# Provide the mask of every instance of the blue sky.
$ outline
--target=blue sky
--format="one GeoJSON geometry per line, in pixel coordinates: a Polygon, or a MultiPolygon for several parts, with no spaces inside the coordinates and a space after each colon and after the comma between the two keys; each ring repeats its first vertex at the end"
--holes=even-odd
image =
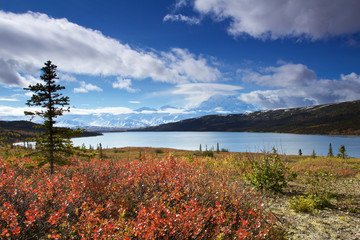
{"type": "MultiPolygon", "coordinates": [[[[70,97],[72,113],[81,115],[101,113],[108,114],[127,114],[144,107],[157,109],[166,105],[176,107],[161,111],[184,112],[195,109],[211,99],[229,99],[246,108],[234,108],[229,112],[241,112],[251,109],[269,109],[295,107],[360,99],[360,0],[308,0],[304,1],[286,0],[160,0],[156,1],[140,0],[125,1],[107,0],[48,1],[38,0],[0,0],[0,119],[6,119],[10,116],[23,116],[26,100],[31,97],[23,88],[38,81],[44,61],[51,60],[57,65],[60,84],[66,87],[64,94],[70,97]]],[[[216,106],[219,113],[227,112],[221,106],[216,106]]]]}

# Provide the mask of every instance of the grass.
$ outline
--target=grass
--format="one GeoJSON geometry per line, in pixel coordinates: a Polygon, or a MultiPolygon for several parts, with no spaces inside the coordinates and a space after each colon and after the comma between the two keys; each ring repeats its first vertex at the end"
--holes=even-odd
{"type": "MultiPolygon", "coordinates": [[[[158,239],[171,235],[173,239],[183,239],[200,234],[204,234],[184,225],[176,225],[173,220],[178,213],[178,209],[189,210],[188,216],[193,216],[190,221],[201,229],[207,229],[208,234],[212,234],[209,239],[232,239],[233,237],[251,239],[247,231],[241,232],[239,226],[230,224],[231,212],[235,205],[239,206],[252,216],[250,209],[259,209],[255,216],[262,216],[261,230],[250,230],[263,238],[288,239],[356,239],[360,231],[358,221],[360,217],[360,159],[349,158],[298,156],[280,156],[287,169],[297,173],[297,178],[288,180],[281,193],[262,190],[254,192],[251,185],[243,177],[252,172],[252,162],[265,158],[263,153],[244,153],[214,152],[210,155],[201,155],[197,152],[162,148],[129,148],[103,149],[103,159],[99,161],[99,150],[91,150],[96,158],[74,159],[73,165],[61,167],[58,171],[62,182],[59,186],[68,198],[61,200],[58,195],[59,206],[51,210],[43,208],[48,212],[59,214],[62,202],[70,199],[71,188],[66,188],[66,179],[77,174],[85,174],[87,186],[75,188],[83,194],[81,199],[89,203],[85,207],[75,200],[72,210],[64,209],[69,218],[62,217],[63,226],[59,223],[55,229],[48,226],[50,237],[75,235],[76,236],[95,237],[94,233],[85,229],[104,229],[113,235],[109,226],[113,224],[124,227],[115,234],[133,239],[136,233],[139,239],[151,238],[158,239]],[[226,210],[217,212],[226,219],[217,218],[219,222],[211,227],[197,221],[208,219],[216,205],[215,195],[226,210]],[[126,172],[130,165],[135,168],[129,171],[141,178],[131,183],[112,179],[126,172]],[[72,232],[66,232],[66,224],[75,226],[72,232]],[[170,229],[161,227],[170,225],[179,230],[170,233],[170,229]],[[184,197],[184,193],[197,201],[190,204],[190,198],[184,197]],[[174,187],[179,181],[182,185],[173,192],[174,187]],[[273,215],[275,222],[270,224],[269,215],[273,215]],[[76,209],[84,214],[76,218],[76,209]],[[94,221],[95,226],[83,225],[94,221]],[[189,215],[192,210],[197,211],[195,215],[189,215]],[[94,220],[86,213],[98,217],[94,220]],[[158,185],[163,180],[165,188],[158,185]],[[117,191],[124,195],[114,195],[117,191]],[[146,226],[141,229],[134,226],[146,226]],[[158,221],[161,225],[153,225],[158,221]],[[128,209],[122,212],[118,209],[128,209]],[[220,225],[223,220],[226,225],[220,225]]],[[[23,157],[25,152],[20,149],[9,149],[0,152],[9,164],[21,169],[22,162],[31,160],[23,157]]],[[[39,179],[40,170],[22,169],[19,176],[39,179]]],[[[0,212],[14,213],[14,209],[5,204],[4,198],[0,198],[0,212]]],[[[23,211],[23,222],[28,221],[26,211],[23,211]]],[[[6,221],[0,219],[0,227],[6,221]]],[[[37,223],[37,229],[45,226],[37,223]]],[[[17,230],[8,228],[9,232],[17,230]]],[[[0,233],[6,235],[1,228],[0,233]]],[[[204,239],[209,235],[202,235],[204,239]]]]}

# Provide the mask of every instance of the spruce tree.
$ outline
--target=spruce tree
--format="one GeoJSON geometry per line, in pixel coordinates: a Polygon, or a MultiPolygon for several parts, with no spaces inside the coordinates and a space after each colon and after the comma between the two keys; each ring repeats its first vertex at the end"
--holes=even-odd
{"type": "Polygon", "coordinates": [[[316,158],[316,153],[314,149],[313,148],[312,157],[312,158],[316,158]]]}
{"type": "Polygon", "coordinates": [[[333,152],[331,143],[330,142],[329,148],[328,157],[333,157],[333,152]]]}
{"type": "Polygon", "coordinates": [[[54,164],[63,164],[66,162],[63,155],[65,153],[69,153],[72,149],[72,145],[70,139],[72,137],[80,134],[81,130],[73,130],[54,127],[55,119],[59,116],[63,115],[63,112],[70,112],[69,101],[69,97],[63,95],[58,92],[66,88],[55,83],[58,78],[56,72],[57,66],[50,61],[47,61],[42,69],[43,75],[39,76],[44,83],[38,83],[34,85],[29,85],[29,87],[23,90],[28,90],[33,92],[31,99],[27,101],[26,105],[30,106],[41,107],[41,110],[32,112],[28,111],[24,111],[25,115],[34,117],[39,115],[45,122],[39,126],[46,130],[36,139],[36,148],[44,158],[39,163],[39,167],[49,162],[50,166],[50,173],[54,174],[54,164]]]}

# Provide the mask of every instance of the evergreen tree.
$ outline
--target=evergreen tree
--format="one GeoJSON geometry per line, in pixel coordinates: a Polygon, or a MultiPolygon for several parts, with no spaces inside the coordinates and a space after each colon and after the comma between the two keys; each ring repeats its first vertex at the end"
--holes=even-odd
{"type": "Polygon", "coordinates": [[[328,157],[333,157],[333,152],[331,143],[330,142],[329,148],[328,157]]]}
{"type": "Polygon", "coordinates": [[[298,153],[299,151],[299,156],[302,156],[302,150],[300,148],[299,150],[298,153]]]}
{"type": "Polygon", "coordinates": [[[347,157],[346,150],[344,145],[341,145],[339,149],[339,153],[338,156],[344,158],[346,158],[347,157]]]}
{"type": "Polygon", "coordinates": [[[38,163],[41,166],[49,162],[50,166],[50,173],[54,174],[54,164],[62,164],[66,163],[63,154],[68,153],[72,150],[72,145],[70,139],[71,137],[79,135],[81,131],[54,127],[55,119],[59,116],[63,115],[63,112],[70,112],[70,107],[64,107],[69,105],[69,97],[62,96],[62,94],[58,92],[66,88],[55,83],[58,78],[56,72],[57,66],[50,61],[47,61],[42,69],[43,73],[40,77],[44,83],[38,83],[35,85],[29,85],[29,87],[23,89],[31,91],[34,93],[31,98],[26,104],[29,106],[41,107],[41,110],[32,112],[25,111],[24,114],[32,117],[38,116],[42,118],[45,122],[40,126],[46,130],[36,139],[36,149],[45,157],[38,163]]]}
{"type": "Polygon", "coordinates": [[[99,156],[101,159],[104,158],[103,152],[102,145],[103,144],[99,143],[99,148],[98,146],[99,152],[99,156]]]}
{"type": "Polygon", "coordinates": [[[217,150],[216,150],[218,154],[220,152],[219,143],[217,141],[217,150]]]}
{"type": "Polygon", "coordinates": [[[312,157],[312,158],[316,158],[316,154],[314,149],[313,148],[312,157]]]}

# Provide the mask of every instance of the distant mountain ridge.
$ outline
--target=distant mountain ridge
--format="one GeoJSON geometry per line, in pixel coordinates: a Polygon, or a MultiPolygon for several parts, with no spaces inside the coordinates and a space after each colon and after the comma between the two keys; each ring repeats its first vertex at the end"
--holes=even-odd
{"type": "MultiPolygon", "coordinates": [[[[45,129],[41,128],[38,128],[39,124],[34,123],[29,121],[0,121],[0,138],[4,138],[3,141],[9,143],[24,141],[28,138],[33,138],[35,137],[45,129]]],[[[85,137],[102,135],[100,133],[85,131],[81,134],[80,138],[81,137],[85,137]]]]}
{"type": "Polygon", "coordinates": [[[307,107],[294,108],[273,110],[259,111],[241,114],[211,115],[183,120],[181,121],[137,129],[137,131],[215,131],[238,132],[274,132],[285,133],[308,134],[343,135],[360,135],[360,100],[355,101],[330,104],[326,104],[307,107]]]}

